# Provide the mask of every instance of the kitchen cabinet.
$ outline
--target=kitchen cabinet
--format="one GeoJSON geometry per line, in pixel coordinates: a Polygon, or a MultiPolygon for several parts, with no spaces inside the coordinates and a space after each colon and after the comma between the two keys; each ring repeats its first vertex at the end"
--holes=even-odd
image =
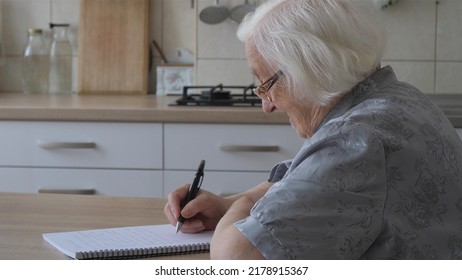
{"type": "MultiPolygon", "coordinates": [[[[142,122],[26,121],[4,121],[0,122],[0,191],[5,192],[63,192],[117,196],[165,197],[174,189],[186,183],[191,183],[200,160],[206,160],[203,188],[219,195],[227,195],[242,192],[267,179],[271,168],[278,162],[294,157],[303,142],[288,124],[225,124],[142,122]]],[[[462,128],[457,128],[458,133],[462,138],[462,128]]]]}
{"type": "MultiPolygon", "coordinates": [[[[292,153],[284,146],[280,146],[277,153],[270,151],[280,143],[284,143],[287,137],[296,137],[288,124],[288,119],[285,113],[264,114],[259,107],[190,107],[170,106],[179,96],[155,96],[151,95],[135,96],[63,95],[26,95],[15,93],[4,93],[0,108],[0,191],[17,192],[59,191],[92,193],[99,195],[134,196],[165,196],[175,187],[190,182],[201,159],[207,160],[204,184],[217,186],[217,193],[226,194],[244,190],[265,179],[273,164],[281,159],[292,158],[292,153]],[[237,148],[241,149],[259,145],[268,146],[259,148],[269,152],[229,151],[237,148]],[[211,153],[201,151],[216,143],[224,143],[226,152],[214,148],[211,153]],[[208,143],[205,147],[199,145],[201,152],[196,154],[182,154],[185,149],[196,150],[196,142],[208,143]],[[195,139],[200,135],[204,136],[205,140],[195,139]],[[233,139],[225,143],[221,139],[233,139]],[[172,127],[181,128],[173,132],[172,127]],[[193,133],[188,127],[194,128],[193,133]]],[[[298,151],[298,143],[293,148],[298,151]]]]}
{"type": "Polygon", "coordinates": [[[225,195],[244,191],[267,179],[271,168],[278,162],[288,159],[293,158],[302,145],[303,140],[296,135],[290,125],[263,125],[251,124],[247,125],[233,124],[165,124],[164,130],[165,136],[164,150],[165,154],[165,169],[164,178],[166,195],[175,188],[193,179],[194,173],[201,159],[206,160],[205,175],[203,184],[206,189],[215,193],[225,195]]]}
{"type": "Polygon", "coordinates": [[[0,190],[15,192],[35,192],[39,191],[89,193],[108,195],[143,196],[162,196],[163,175],[162,128],[162,124],[148,123],[64,122],[0,121],[0,128],[2,132],[0,139],[0,190]]]}
{"type": "Polygon", "coordinates": [[[11,192],[46,192],[88,194],[119,196],[138,196],[165,197],[175,188],[192,180],[200,160],[206,159],[206,173],[203,186],[212,192],[223,195],[241,192],[267,179],[269,171],[275,163],[292,157],[298,150],[302,142],[294,133],[289,125],[233,124],[208,124],[120,122],[48,121],[0,121],[0,155],[0,191],[11,192]]]}

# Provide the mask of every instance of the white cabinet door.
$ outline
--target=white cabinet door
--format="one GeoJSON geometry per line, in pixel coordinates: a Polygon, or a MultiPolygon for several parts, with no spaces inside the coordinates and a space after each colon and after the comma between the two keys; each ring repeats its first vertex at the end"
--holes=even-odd
{"type": "Polygon", "coordinates": [[[19,168],[0,168],[0,190],[4,192],[21,192],[36,193],[41,190],[49,192],[55,192],[70,191],[77,193],[90,194],[93,190],[96,195],[143,197],[161,197],[163,193],[162,189],[163,183],[163,176],[162,171],[144,170],[118,170],[96,169],[60,169],[38,168],[19,168]]]}
{"type": "Polygon", "coordinates": [[[223,124],[165,124],[164,132],[165,136],[164,146],[165,160],[165,170],[191,170],[197,167],[201,159],[206,160],[206,169],[217,171],[251,171],[268,172],[277,162],[293,158],[300,148],[303,142],[289,125],[245,125],[223,124]]]}
{"type": "Polygon", "coordinates": [[[43,167],[114,168],[137,169],[162,169],[162,142],[163,138],[162,129],[162,124],[144,123],[116,123],[70,122],[42,122],[20,121],[0,121],[0,166],[43,167]]]}

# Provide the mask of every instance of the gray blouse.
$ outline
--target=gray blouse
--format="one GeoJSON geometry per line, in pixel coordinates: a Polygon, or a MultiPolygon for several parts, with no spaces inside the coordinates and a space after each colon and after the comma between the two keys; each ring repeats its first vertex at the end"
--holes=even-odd
{"type": "Polygon", "coordinates": [[[388,66],[378,71],[357,86],[339,102],[328,115],[312,137],[306,141],[294,159],[276,165],[269,180],[276,182],[252,209],[249,217],[235,223],[239,231],[268,259],[462,259],[462,143],[455,130],[439,108],[417,89],[405,83],[397,81],[392,69],[388,66]]]}

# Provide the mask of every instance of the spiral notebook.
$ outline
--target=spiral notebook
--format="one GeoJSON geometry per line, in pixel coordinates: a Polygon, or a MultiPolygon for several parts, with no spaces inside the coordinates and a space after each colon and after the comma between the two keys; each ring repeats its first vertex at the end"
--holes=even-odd
{"type": "Polygon", "coordinates": [[[45,233],[42,235],[45,240],[66,255],[75,259],[114,259],[137,258],[162,256],[169,255],[208,252],[213,232],[209,231],[194,234],[176,233],[175,227],[169,224],[155,225],[123,227],[76,231],[45,233]]]}

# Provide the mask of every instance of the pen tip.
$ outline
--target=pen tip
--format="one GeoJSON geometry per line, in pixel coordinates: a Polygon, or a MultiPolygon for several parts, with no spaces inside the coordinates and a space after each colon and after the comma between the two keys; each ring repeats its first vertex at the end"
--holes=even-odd
{"type": "Polygon", "coordinates": [[[180,230],[183,224],[181,222],[177,222],[176,227],[176,232],[177,234],[180,230]]]}

